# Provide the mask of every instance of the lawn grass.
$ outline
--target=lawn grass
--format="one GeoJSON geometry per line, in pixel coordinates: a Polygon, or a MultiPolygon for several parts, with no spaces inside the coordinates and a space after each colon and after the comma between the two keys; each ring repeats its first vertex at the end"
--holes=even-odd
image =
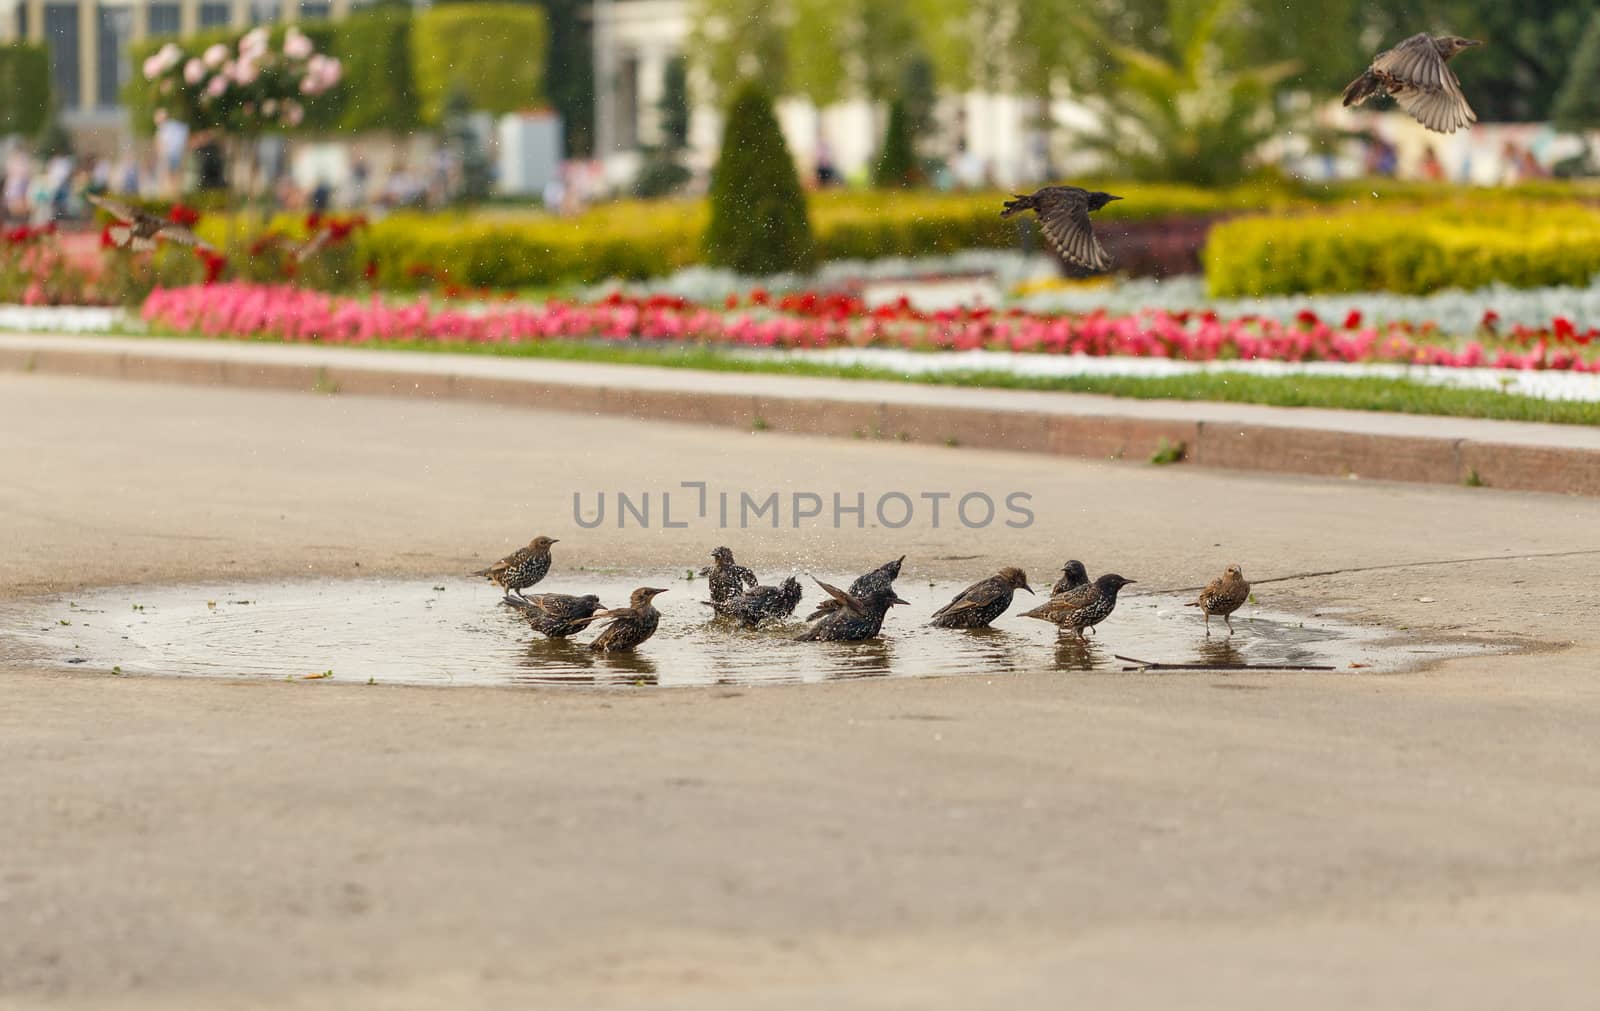
{"type": "Polygon", "coordinates": [[[551,341],[525,344],[473,345],[413,342],[360,345],[375,348],[452,353],[470,353],[610,364],[644,365],[716,372],[736,372],[922,383],[936,385],[1098,394],[1124,398],[1226,402],[1585,425],[1600,425],[1600,403],[1552,400],[1494,391],[1440,387],[1402,379],[1316,376],[1267,377],[1231,371],[1166,377],[1095,376],[1025,376],[1003,371],[958,371],[915,375],[869,366],[844,366],[775,357],[766,361],[758,354],[736,354],[701,346],[653,346],[572,341],[551,341]]]}

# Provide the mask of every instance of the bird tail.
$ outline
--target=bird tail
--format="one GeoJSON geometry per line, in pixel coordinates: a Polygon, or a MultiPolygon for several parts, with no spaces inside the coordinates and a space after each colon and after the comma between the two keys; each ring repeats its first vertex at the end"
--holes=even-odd
{"type": "Polygon", "coordinates": [[[473,577],[489,577],[493,572],[493,568],[487,568],[487,569],[475,571],[470,574],[473,577]]]}
{"type": "Polygon", "coordinates": [[[508,593],[503,598],[502,603],[522,611],[533,611],[533,605],[508,593]]]}
{"type": "Polygon", "coordinates": [[[1361,103],[1381,90],[1381,83],[1372,72],[1368,70],[1349,84],[1343,94],[1343,105],[1347,107],[1361,103]]]}
{"type": "Polygon", "coordinates": [[[1189,602],[1183,606],[1190,607],[1198,607],[1202,606],[1200,600],[1189,602]]]}
{"type": "Polygon", "coordinates": [[[1000,216],[1004,218],[1009,218],[1019,213],[1035,209],[1035,204],[1032,196],[1013,194],[1016,199],[1005,201],[1000,216]]]}

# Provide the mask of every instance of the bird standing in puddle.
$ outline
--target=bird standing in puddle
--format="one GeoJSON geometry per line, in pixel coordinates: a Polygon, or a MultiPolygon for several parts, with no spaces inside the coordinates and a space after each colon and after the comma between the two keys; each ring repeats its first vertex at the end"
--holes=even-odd
{"type": "MultiPolygon", "coordinates": [[[[865,598],[881,591],[887,591],[892,597],[893,581],[898,578],[905,556],[888,562],[859,577],[851,584],[847,595],[858,598],[865,598]]],[[[838,610],[841,606],[840,600],[834,595],[819,602],[815,610],[806,617],[806,621],[814,621],[838,610]]],[[[819,582],[819,585],[828,586],[819,582]]]]}
{"type": "Polygon", "coordinates": [[[1224,619],[1231,637],[1233,633],[1230,616],[1248,600],[1250,592],[1250,584],[1243,578],[1241,566],[1230,563],[1222,576],[1209,582],[1195,600],[1184,606],[1200,608],[1205,618],[1206,633],[1209,637],[1209,617],[1220,616],[1224,619]]]}
{"type": "Polygon", "coordinates": [[[666,588],[641,587],[632,591],[629,607],[597,612],[585,621],[608,620],[609,624],[589,646],[590,650],[597,652],[629,652],[653,636],[659,625],[660,613],[651,603],[657,595],[667,592],[666,588]]]}
{"type": "Polygon", "coordinates": [[[1110,615],[1116,606],[1120,589],[1124,586],[1136,582],[1116,574],[1106,574],[1083,586],[1055,596],[1040,606],[1021,615],[1051,622],[1063,630],[1071,628],[1079,639],[1084,639],[1084,629],[1092,629],[1110,615]]]}
{"type": "Polygon", "coordinates": [[[792,615],[802,595],[801,587],[796,577],[790,576],[777,586],[758,585],[720,602],[714,600],[709,602],[718,615],[735,619],[747,627],[754,627],[765,621],[784,618],[792,615]]]}
{"type": "Polygon", "coordinates": [[[550,547],[559,540],[540,535],[526,545],[485,569],[474,572],[473,576],[486,578],[503,589],[520,597],[525,597],[522,591],[536,584],[545,577],[551,567],[552,561],[550,547]]]}
{"type": "Polygon", "coordinates": [[[534,630],[550,638],[565,638],[587,627],[589,620],[602,606],[597,595],[574,596],[562,594],[549,593],[523,597],[506,594],[503,602],[519,610],[534,630]]]}
{"type": "Polygon", "coordinates": [[[1033,593],[1023,570],[1009,566],[1000,569],[997,574],[973,584],[933,614],[931,624],[936,627],[969,629],[986,627],[1008,609],[1012,602],[1015,591],[1019,589],[1033,593]]]}
{"type": "Polygon", "coordinates": [[[720,545],[712,551],[713,564],[700,570],[700,574],[708,578],[712,606],[717,606],[740,594],[747,588],[755,588],[759,580],[752,570],[736,562],[731,549],[720,545]]]}
{"type": "Polygon", "coordinates": [[[859,641],[876,637],[880,632],[887,612],[891,606],[909,604],[888,588],[874,588],[863,594],[850,593],[816,579],[817,584],[830,596],[835,606],[832,610],[817,612],[823,615],[811,628],[797,637],[797,641],[859,641]]]}

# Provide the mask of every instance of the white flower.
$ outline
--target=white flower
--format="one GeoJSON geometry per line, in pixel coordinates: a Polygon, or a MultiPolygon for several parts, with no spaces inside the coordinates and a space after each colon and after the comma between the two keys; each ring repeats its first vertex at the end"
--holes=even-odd
{"type": "Polygon", "coordinates": [[[228,77],[219,75],[212,78],[207,84],[205,90],[206,94],[214,98],[219,98],[228,90],[229,84],[228,77]]]}
{"type": "Polygon", "coordinates": [[[161,69],[159,73],[164,73],[177,65],[183,59],[183,51],[174,43],[169,42],[164,45],[156,55],[160,62],[161,69]]]}
{"type": "Polygon", "coordinates": [[[292,59],[302,60],[310,56],[315,49],[311,40],[296,27],[291,26],[288,30],[284,39],[283,48],[284,54],[292,59]]]}
{"type": "Polygon", "coordinates": [[[228,58],[230,54],[228,47],[218,42],[209,47],[203,54],[203,60],[206,66],[213,69],[220,67],[228,58]]]}
{"type": "Polygon", "coordinates": [[[269,35],[267,29],[263,27],[257,27],[248,32],[239,41],[239,51],[242,57],[254,58],[265,54],[269,47],[269,35]]]}
{"type": "Polygon", "coordinates": [[[234,65],[232,76],[235,82],[242,86],[247,86],[255,82],[260,74],[260,69],[254,58],[245,55],[234,65]]]}
{"type": "Polygon", "coordinates": [[[336,86],[342,78],[342,63],[340,58],[327,58],[323,65],[323,82],[324,90],[336,86]]]}
{"type": "Polygon", "coordinates": [[[153,54],[144,60],[142,67],[144,77],[148,80],[153,80],[164,72],[165,68],[159,54],[153,54]]]}
{"type": "Polygon", "coordinates": [[[198,59],[190,59],[185,65],[183,73],[184,79],[191,86],[198,85],[205,76],[206,72],[204,64],[198,59]]]}

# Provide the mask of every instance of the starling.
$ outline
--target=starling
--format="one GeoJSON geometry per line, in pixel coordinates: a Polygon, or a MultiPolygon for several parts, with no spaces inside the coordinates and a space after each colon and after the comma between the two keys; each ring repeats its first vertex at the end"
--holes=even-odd
{"type": "Polygon", "coordinates": [[[1061,575],[1051,588],[1052,595],[1058,595],[1085,585],[1089,582],[1086,569],[1082,562],[1075,559],[1067,562],[1061,570],[1061,575]]]}
{"type": "Polygon", "coordinates": [[[85,199],[114,217],[119,222],[108,228],[107,233],[117,248],[143,252],[155,250],[158,238],[216,254],[216,249],[185,226],[132,207],[113,199],[92,194],[85,194],[85,199]]]}
{"type": "Polygon", "coordinates": [[[1232,631],[1230,616],[1246,602],[1250,593],[1250,584],[1244,579],[1240,565],[1230,564],[1222,576],[1209,582],[1196,599],[1185,606],[1199,607],[1205,617],[1207,635],[1209,635],[1209,618],[1214,615],[1223,616],[1231,637],[1232,631]]]}
{"type": "Polygon", "coordinates": [[[597,609],[603,606],[596,595],[573,596],[564,594],[548,593],[524,598],[507,594],[504,599],[505,603],[521,611],[533,629],[550,638],[565,638],[586,627],[597,609]]]}
{"type": "Polygon", "coordinates": [[[936,627],[969,629],[986,627],[1010,606],[1015,590],[1020,589],[1033,593],[1022,570],[1014,567],[1003,567],[993,576],[973,584],[947,604],[934,613],[931,624],[936,627]]]}
{"type": "Polygon", "coordinates": [[[1106,574],[1080,587],[1052,597],[1049,601],[1021,615],[1052,622],[1064,630],[1070,626],[1079,639],[1084,639],[1084,628],[1091,629],[1110,615],[1115,607],[1120,588],[1136,581],[1114,574],[1106,574]]]}
{"type": "Polygon", "coordinates": [[[700,574],[709,577],[712,606],[719,605],[741,593],[748,587],[752,588],[758,585],[758,579],[750,568],[737,564],[730,549],[720,545],[712,551],[713,565],[701,569],[700,574]]]}
{"type": "Polygon", "coordinates": [[[757,585],[720,603],[711,602],[713,607],[719,615],[736,619],[747,627],[754,627],[766,620],[788,617],[793,613],[802,595],[801,587],[796,577],[790,576],[778,586],[757,585]]]}
{"type": "Polygon", "coordinates": [[[549,572],[551,564],[550,546],[559,541],[545,536],[538,536],[527,545],[502,559],[489,568],[472,573],[473,576],[484,577],[506,590],[524,596],[521,591],[536,584],[549,572]]]}
{"type": "Polygon", "coordinates": [[[857,641],[874,638],[878,635],[890,607],[909,603],[897,596],[891,588],[881,585],[862,594],[848,593],[817,579],[818,585],[835,601],[835,608],[822,613],[824,618],[798,637],[796,641],[857,641]]]}
{"type": "Polygon", "coordinates": [[[1342,102],[1346,107],[1361,104],[1374,94],[1387,93],[1408,113],[1429,130],[1448,134],[1477,121],[1462,91],[1459,80],[1445,64],[1462,50],[1480,45],[1481,41],[1450,35],[1432,36],[1420,32],[1377,56],[1368,69],[1345,89],[1342,102]]]}
{"type": "MultiPolygon", "coordinates": [[[[878,590],[891,591],[893,582],[899,575],[905,556],[901,555],[898,559],[887,562],[875,569],[857,578],[851,585],[848,592],[849,596],[863,598],[878,590]]],[[[835,611],[842,605],[837,597],[830,597],[819,602],[816,609],[806,617],[805,621],[814,621],[835,611]]]]}
{"type": "Polygon", "coordinates": [[[1098,271],[1105,271],[1111,264],[1111,260],[1094,234],[1089,217],[1090,211],[1098,211],[1108,203],[1123,198],[1103,192],[1089,191],[1075,186],[1048,186],[1030,195],[1015,194],[1015,199],[1004,202],[1001,218],[1008,218],[1027,210],[1035,211],[1044,235],[1058,254],[1071,264],[1098,271]]]}
{"type": "Polygon", "coordinates": [[[593,652],[629,652],[650,638],[656,632],[661,614],[652,604],[653,597],[668,591],[663,588],[642,587],[632,591],[629,607],[597,612],[585,622],[608,618],[609,624],[589,646],[593,652]]]}

